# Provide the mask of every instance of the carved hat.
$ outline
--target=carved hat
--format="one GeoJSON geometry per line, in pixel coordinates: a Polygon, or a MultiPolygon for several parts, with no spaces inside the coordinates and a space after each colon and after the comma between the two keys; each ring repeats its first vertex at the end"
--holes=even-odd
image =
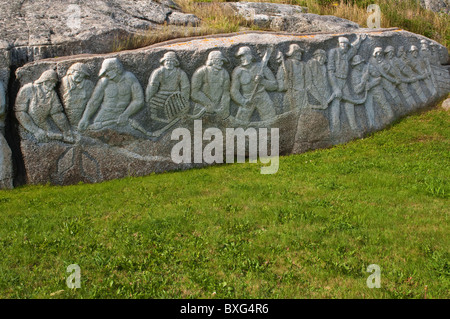
{"type": "Polygon", "coordinates": [[[418,48],[415,46],[413,44],[409,50],[409,52],[418,51],[418,48]]]}
{"type": "Polygon", "coordinates": [[[364,62],[364,61],[361,57],[360,55],[355,55],[352,60],[352,61],[351,65],[354,66],[358,65],[364,62]]]}
{"type": "Polygon", "coordinates": [[[215,51],[211,51],[208,55],[207,61],[209,62],[215,59],[220,59],[226,63],[228,63],[229,62],[227,58],[222,54],[223,53],[217,50],[213,50],[215,51]]]}
{"type": "Polygon", "coordinates": [[[161,59],[160,58],[160,63],[163,64],[164,62],[165,61],[170,59],[171,60],[175,61],[178,67],[179,61],[177,57],[175,52],[171,51],[168,52],[167,51],[161,59]]]}
{"type": "Polygon", "coordinates": [[[383,51],[382,47],[376,47],[374,50],[373,55],[374,55],[378,52],[383,52],[383,51]]]}
{"type": "Polygon", "coordinates": [[[423,39],[419,42],[422,44],[428,44],[428,41],[424,39],[423,39]]]}
{"type": "Polygon", "coordinates": [[[102,66],[99,72],[99,77],[103,76],[106,71],[111,69],[115,69],[119,71],[123,70],[122,69],[122,65],[118,59],[116,58],[108,58],[103,61],[102,66]]]}
{"type": "Polygon", "coordinates": [[[291,44],[289,47],[289,51],[285,54],[288,56],[292,56],[295,52],[299,51],[303,53],[304,51],[299,45],[295,44],[291,44]]]}
{"type": "Polygon", "coordinates": [[[81,63],[76,63],[72,65],[71,65],[68,70],[67,73],[68,75],[77,72],[81,73],[86,76],[90,76],[89,72],[85,64],[81,63]]]}
{"type": "Polygon", "coordinates": [[[394,52],[395,50],[393,46],[387,46],[385,50],[383,51],[386,53],[390,52],[394,52]]]}
{"type": "Polygon", "coordinates": [[[39,79],[34,82],[36,83],[41,83],[49,81],[56,82],[54,83],[58,82],[58,77],[56,72],[52,69],[53,70],[48,70],[43,73],[39,78],[39,79]]]}
{"type": "Polygon", "coordinates": [[[241,47],[237,52],[235,56],[238,57],[239,57],[245,54],[249,54],[252,55],[251,49],[247,46],[243,46],[245,47],[241,47]]]}
{"type": "Polygon", "coordinates": [[[326,57],[326,51],[322,49],[316,49],[318,50],[314,51],[313,56],[321,55],[326,57]]]}
{"type": "Polygon", "coordinates": [[[349,43],[349,40],[345,37],[339,37],[338,40],[339,43],[349,43]]]}

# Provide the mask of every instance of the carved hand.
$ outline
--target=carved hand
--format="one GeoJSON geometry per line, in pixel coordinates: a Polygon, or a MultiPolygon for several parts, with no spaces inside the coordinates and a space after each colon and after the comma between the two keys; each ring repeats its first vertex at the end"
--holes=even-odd
{"type": "Polygon", "coordinates": [[[95,124],[94,122],[92,126],[94,130],[98,130],[102,128],[103,126],[102,122],[96,122],[95,124]]]}
{"type": "Polygon", "coordinates": [[[244,98],[243,108],[244,106],[245,108],[250,101],[250,99],[244,98]]]}
{"type": "Polygon", "coordinates": [[[49,139],[52,140],[61,140],[63,139],[63,135],[61,134],[51,132],[47,132],[46,134],[49,139]]]}
{"type": "Polygon", "coordinates": [[[128,117],[126,114],[121,114],[118,119],[117,122],[120,125],[125,125],[128,121],[129,118],[128,117]]]}
{"type": "Polygon", "coordinates": [[[44,130],[40,129],[35,133],[35,137],[36,137],[38,141],[42,142],[46,141],[47,137],[47,133],[44,130]]]}
{"type": "Polygon", "coordinates": [[[75,139],[72,132],[70,131],[66,132],[64,132],[63,135],[63,140],[68,143],[74,143],[75,141],[75,139]]]}
{"type": "Polygon", "coordinates": [[[78,129],[81,131],[87,130],[85,129],[89,126],[88,125],[87,121],[85,121],[81,120],[78,126],[78,129]]]}

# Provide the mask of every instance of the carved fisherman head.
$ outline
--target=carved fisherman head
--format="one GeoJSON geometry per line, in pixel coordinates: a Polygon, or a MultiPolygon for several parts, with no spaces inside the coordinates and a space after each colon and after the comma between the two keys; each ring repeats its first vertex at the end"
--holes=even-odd
{"type": "Polygon", "coordinates": [[[54,89],[55,86],[58,81],[58,77],[55,71],[53,70],[47,70],[41,75],[39,79],[35,81],[35,83],[40,85],[45,93],[47,93],[54,89]]]}
{"type": "Polygon", "coordinates": [[[438,51],[438,47],[437,46],[434,42],[430,42],[430,46],[429,47],[432,52],[435,53],[438,51]]]}
{"type": "Polygon", "coordinates": [[[292,58],[294,59],[301,60],[304,50],[300,48],[300,46],[296,44],[292,44],[289,46],[289,50],[286,54],[287,56],[292,58]]]}
{"type": "Polygon", "coordinates": [[[388,59],[392,59],[394,56],[394,51],[395,51],[393,46],[387,46],[384,52],[388,59]]]}
{"type": "Polygon", "coordinates": [[[418,56],[418,48],[415,46],[413,44],[409,50],[409,53],[415,58],[419,57],[418,56]]]}
{"type": "Polygon", "coordinates": [[[236,54],[236,58],[237,56],[240,60],[242,66],[246,66],[252,63],[253,59],[253,56],[250,48],[246,46],[242,47],[241,47],[236,54]]]}
{"type": "Polygon", "coordinates": [[[105,59],[102,64],[101,71],[100,69],[99,75],[100,77],[104,76],[109,79],[112,80],[116,79],[117,77],[123,73],[123,67],[120,61],[116,58],[108,58],[110,59],[105,59]]]}
{"type": "Polygon", "coordinates": [[[423,38],[420,42],[421,50],[428,50],[428,42],[425,40],[423,38]]]}
{"type": "Polygon", "coordinates": [[[374,49],[373,56],[379,63],[383,61],[383,57],[382,52],[383,54],[383,49],[381,47],[377,47],[374,49]]]}
{"type": "Polygon", "coordinates": [[[359,70],[363,67],[363,63],[364,61],[361,57],[360,55],[355,55],[353,58],[351,63],[352,67],[358,70],[359,70]]]}
{"type": "Polygon", "coordinates": [[[317,49],[313,54],[313,58],[317,61],[322,65],[324,65],[325,64],[327,60],[327,56],[325,50],[321,49],[317,49]]]}
{"type": "Polygon", "coordinates": [[[173,70],[174,68],[179,66],[179,61],[175,53],[176,52],[170,51],[168,52],[166,52],[163,57],[160,61],[160,63],[164,65],[165,68],[169,70],[173,70]]]}
{"type": "Polygon", "coordinates": [[[206,64],[208,66],[212,66],[214,69],[218,70],[222,69],[223,65],[224,62],[228,62],[228,61],[223,55],[220,51],[214,50],[216,51],[211,51],[208,56],[206,64]]]}
{"type": "Polygon", "coordinates": [[[339,46],[339,47],[342,51],[347,52],[349,48],[349,40],[345,37],[340,37],[338,38],[339,46]]]}
{"type": "Polygon", "coordinates": [[[406,56],[406,52],[403,46],[400,46],[398,49],[397,53],[397,57],[402,58],[404,58],[406,56]]]}
{"type": "Polygon", "coordinates": [[[82,63],[74,63],[68,70],[66,75],[71,77],[75,83],[81,83],[84,79],[89,77],[89,73],[87,67],[82,63]]]}

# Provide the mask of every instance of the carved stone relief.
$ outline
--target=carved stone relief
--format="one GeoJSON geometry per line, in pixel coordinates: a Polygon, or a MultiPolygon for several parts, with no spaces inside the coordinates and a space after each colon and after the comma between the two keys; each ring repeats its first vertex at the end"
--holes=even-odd
{"type": "Polygon", "coordinates": [[[284,103],[290,106],[289,110],[300,109],[307,105],[306,80],[306,71],[305,62],[302,61],[302,55],[304,51],[298,44],[291,44],[287,53],[288,58],[285,60],[281,52],[278,53],[280,64],[277,74],[278,88],[279,91],[286,92],[285,94],[284,103]]]}
{"type": "Polygon", "coordinates": [[[197,103],[194,113],[194,117],[200,117],[204,112],[212,114],[216,114],[219,118],[224,119],[230,115],[230,77],[228,72],[223,67],[223,63],[229,63],[228,59],[224,57],[220,51],[210,51],[206,64],[195,71],[192,77],[191,93],[191,97],[194,102],[197,103]]]}
{"type": "Polygon", "coordinates": [[[340,107],[342,102],[350,126],[353,131],[357,131],[358,129],[354,112],[354,106],[347,83],[350,69],[350,61],[356,54],[362,41],[367,37],[364,35],[362,36],[357,36],[356,41],[350,44],[349,40],[345,37],[339,37],[339,47],[331,49],[328,56],[328,66],[329,78],[332,89],[330,117],[330,125],[332,134],[338,134],[341,125],[340,120],[340,107]]]}
{"type": "MultiPolygon", "coordinates": [[[[45,71],[36,81],[24,85],[17,96],[15,111],[20,124],[33,138],[30,142],[58,142],[61,148],[54,154],[57,180],[64,184],[78,169],[86,182],[102,181],[113,173],[104,169],[98,150],[106,148],[114,154],[128,156],[134,160],[141,158],[153,165],[153,158],[158,161],[156,152],[170,143],[169,129],[174,126],[189,127],[194,120],[207,115],[206,120],[214,125],[232,127],[281,127],[288,122],[296,127],[290,128],[294,152],[339,143],[349,136],[355,137],[382,127],[400,115],[428,104],[449,85],[449,76],[437,61],[437,49],[426,41],[420,42],[420,51],[415,45],[419,40],[414,42],[403,40],[400,46],[391,45],[394,41],[382,46],[372,37],[362,35],[329,38],[325,47],[306,45],[302,40],[283,42],[278,48],[270,42],[261,46],[239,45],[225,49],[209,48],[207,58],[201,61],[187,61],[180,66],[180,55],[171,50],[165,51],[157,66],[152,62],[151,67],[135,73],[125,70],[118,58],[103,59],[95,88],[92,76],[86,65],[93,66],[93,62],[71,64],[61,83],[62,106],[54,88],[59,78],[54,70],[45,71]],[[237,62],[233,65],[227,56],[236,51],[237,62]],[[140,84],[148,80],[145,94],[140,84]],[[253,52],[257,50],[263,53],[261,59],[253,52]],[[150,151],[143,149],[136,145],[146,145],[150,151]]],[[[129,59],[127,69],[133,65],[129,59]]]]}
{"type": "Polygon", "coordinates": [[[93,92],[94,87],[94,83],[89,79],[91,76],[86,66],[81,63],[74,63],[68,70],[65,77],[61,80],[61,85],[63,93],[63,101],[66,115],[72,127],[77,128],[85,110],[85,108],[93,92]]]}
{"type": "Polygon", "coordinates": [[[98,130],[110,126],[124,126],[129,124],[130,117],[138,112],[144,105],[144,94],[141,85],[133,73],[124,70],[122,65],[117,58],[104,59],[99,75],[100,78],[96,85],[92,95],[88,102],[84,113],[79,123],[78,128],[82,131],[88,128],[91,117],[98,111],[91,127],[98,130]]]}
{"type": "Polygon", "coordinates": [[[159,122],[166,123],[173,123],[189,111],[190,83],[187,75],[179,66],[179,61],[175,53],[171,51],[166,53],[159,62],[163,65],[151,73],[146,90],[146,101],[150,109],[152,119],[159,122]]]}
{"type": "Polygon", "coordinates": [[[272,52],[272,47],[268,48],[261,62],[255,62],[253,54],[248,46],[243,46],[236,52],[236,57],[240,59],[240,65],[233,70],[231,84],[231,99],[239,106],[236,116],[236,120],[245,123],[249,122],[254,111],[257,111],[261,120],[266,121],[274,118],[276,114],[275,105],[266,91],[274,91],[278,89],[278,84],[274,75],[267,65],[269,59],[272,52]]]}
{"type": "Polygon", "coordinates": [[[319,109],[328,109],[328,102],[330,98],[331,94],[328,78],[327,68],[326,64],[327,60],[327,55],[325,50],[321,49],[317,49],[313,54],[313,58],[308,61],[306,65],[305,82],[307,84],[308,102],[312,108],[319,109]],[[314,100],[311,102],[309,97],[310,97],[314,100]]]}
{"type": "Polygon", "coordinates": [[[54,89],[58,79],[56,72],[53,70],[46,70],[35,83],[30,83],[22,87],[19,91],[16,100],[15,110],[17,119],[24,129],[33,135],[40,142],[46,142],[50,140],[58,140],[73,144],[74,140],[70,126],[58,97],[54,89]],[[52,127],[50,120],[59,128],[60,132],[55,132],[52,127]]]}

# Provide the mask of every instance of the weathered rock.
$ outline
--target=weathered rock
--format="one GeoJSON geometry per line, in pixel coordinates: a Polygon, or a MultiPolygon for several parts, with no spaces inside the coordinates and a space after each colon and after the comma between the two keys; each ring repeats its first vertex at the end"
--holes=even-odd
{"type": "Polygon", "coordinates": [[[315,14],[309,14],[306,7],[291,5],[271,3],[249,2],[231,2],[224,4],[234,9],[240,15],[250,22],[262,28],[274,30],[299,33],[320,32],[345,32],[354,31],[359,28],[358,24],[351,21],[333,16],[323,16],[315,14]]]}
{"type": "Polygon", "coordinates": [[[84,53],[105,53],[112,52],[115,44],[129,36],[142,33],[152,29],[156,29],[164,23],[183,26],[189,24],[194,25],[198,24],[199,19],[193,15],[181,13],[172,1],[162,1],[136,0],[132,1],[120,0],[100,0],[68,2],[63,0],[52,1],[40,0],[24,0],[20,1],[10,0],[5,0],[0,3],[0,37],[3,46],[12,50],[12,63],[19,66],[25,62],[57,56],[65,56],[84,53]]]}
{"type": "Polygon", "coordinates": [[[5,129],[6,107],[6,91],[3,80],[0,78],[0,189],[8,189],[13,187],[13,176],[12,155],[11,150],[5,138],[4,139],[5,129]]]}
{"type": "MultiPolygon", "coordinates": [[[[263,129],[279,129],[279,154],[291,154],[345,142],[382,128],[404,115],[434,104],[450,92],[450,74],[439,63],[448,59],[447,48],[424,37],[396,29],[331,34],[292,35],[263,32],[251,32],[221,36],[212,36],[183,41],[172,41],[137,50],[105,55],[86,55],[37,61],[18,69],[16,74],[22,86],[16,98],[15,113],[20,124],[21,150],[29,183],[73,184],[80,181],[97,182],[132,175],[142,175],[176,169],[185,169],[225,161],[225,155],[235,154],[236,150],[228,152],[209,141],[227,143],[227,129],[244,129],[250,135],[260,133],[259,146],[276,146],[276,132],[263,129]],[[179,139],[186,143],[183,149],[179,139]],[[69,84],[59,85],[60,80],[69,84]]],[[[243,143],[250,147],[254,140],[244,134],[243,143]]]]}
{"type": "Polygon", "coordinates": [[[449,0],[420,0],[420,4],[425,8],[432,11],[437,12],[443,12],[449,14],[450,12],[450,4],[449,0]]]}
{"type": "Polygon", "coordinates": [[[450,111],[450,98],[447,99],[443,102],[441,107],[445,110],[448,111],[450,111]]]}

